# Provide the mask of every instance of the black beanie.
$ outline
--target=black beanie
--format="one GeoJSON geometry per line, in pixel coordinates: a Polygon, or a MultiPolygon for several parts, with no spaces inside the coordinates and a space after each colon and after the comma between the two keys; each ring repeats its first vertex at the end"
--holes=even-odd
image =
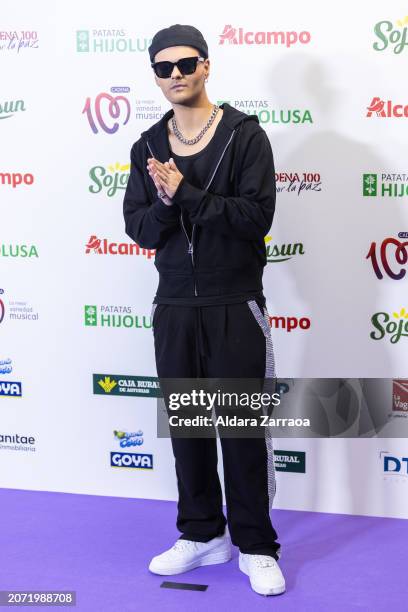
{"type": "Polygon", "coordinates": [[[159,31],[153,37],[152,42],[148,49],[150,60],[153,64],[156,53],[165,48],[175,46],[190,46],[196,48],[206,60],[208,56],[208,46],[201,32],[193,26],[187,25],[176,24],[159,31]]]}

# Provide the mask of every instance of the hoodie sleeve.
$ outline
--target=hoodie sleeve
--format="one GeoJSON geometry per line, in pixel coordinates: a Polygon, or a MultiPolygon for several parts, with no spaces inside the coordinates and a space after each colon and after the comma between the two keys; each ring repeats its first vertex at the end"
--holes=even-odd
{"type": "MultiPolygon", "coordinates": [[[[275,209],[276,194],[275,171],[272,149],[266,132],[261,127],[252,136],[246,145],[242,144],[243,158],[239,160],[241,168],[238,180],[238,195],[227,197],[209,192],[196,187],[183,178],[178,187],[172,199],[182,209],[188,211],[191,222],[224,234],[233,234],[241,239],[252,240],[265,237],[271,226],[275,209]]],[[[222,165],[219,170],[222,171],[222,165]]]]}
{"type": "Polygon", "coordinates": [[[130,174],[123,202],[123,212],[125,223],[125,231],[127,235],[143,248],[154,249],[162,246],[168,234],[178,227],[180,210],[179,206],[175,204],[168,206],[158,197],[152,202],[146,186],[144,172],[142,168],[141,155],[137,155],[138,148],[141,144],[140,140],[133,145],[131,152],[131,161],[130,174]]]}

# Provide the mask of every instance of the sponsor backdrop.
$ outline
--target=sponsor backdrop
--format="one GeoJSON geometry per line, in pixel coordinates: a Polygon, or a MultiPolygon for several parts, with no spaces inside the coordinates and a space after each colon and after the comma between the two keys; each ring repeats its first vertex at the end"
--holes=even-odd
{"type": "MultiPolygon", "coordinates": [[[[175,22],[196,24],[208,41],[211,67],[207,91],[212,102],[226,101],[242,111],[257,115],[271,142],[276,162],[277,204],[274,224],[265,239],[268,262],[263,276],[279,377],[395,377],[388,408],[400,419],[408,416],[408,395],[404,377],[408,377],[408,169],[405,150],[408,137],[408,93],[403,86],[408,53],[407,3],[354,5],[352,18],[321,2],[258,3],[256,12],[209,1],[204,11],[182,0],[175,7],[159,0],[152,15],[126,0],[117,8],[102,1],[62,7],[52,2],[10,4],[0,24],[0,59],[2,84],[0,97],[0,487],[175,500],[176,486],[170,440],[156,438],[157,385],[150,314],[157,281],[153,252],[135,244],[125,235],[121,206],[129,172],[129,152],[134,140],[170,108],[154,81],[147,50],[154,32],[175,22]]],[[[277,480],[275,507],[349,513],[408,517],[408,448],[404,439],[291,439],[275,440],[277,480]]]]}

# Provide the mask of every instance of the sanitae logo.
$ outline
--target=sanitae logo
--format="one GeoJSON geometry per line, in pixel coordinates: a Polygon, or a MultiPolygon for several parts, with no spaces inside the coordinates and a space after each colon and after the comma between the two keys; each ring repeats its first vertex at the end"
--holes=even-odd
{"type": "Polygon", "coordinates": [[[321,174],[317,172],[277,172],[275,174],[276,188],[277,192],[287,192],[299,196],[309,191],[318,192],[322,190],[321,174]]]}
{"type": "Polygon", "coordinates": [[[131,306],[93,305],[86,305],[84,308],[84,325],[91,327],[99,326],[101,327],[128,328],[147,329],[152,327],[150,315],[142,315],[134,314],[133,310],[131,306]]]}
{"type": "Polygon", "coordinates": [[[402,307],[399,312],[395,311],[390,314],[386,312],[378,312],[372,315],[371,322],[375,330],[370,333],[370,339],[377,340],[388,339],[393,344],[399,342],[401,338],[408,337],[408,312],[402,307]]]}
{"type": "Polygon", "coordinates": [[[270,263],[282,262],[287,261],[293,257],[299,255],[304,255],[305,251],[302,243],[274,244],[271,242],[273,237],[269,235],[264,238],[266,246],[266,252],[267,262],[270,263]]]}
{"type": "Polygon", "coordinates": [[[406,50],[407,44],[407,34],[408,16],[405,17],[396,21],[395,26],[391,21],[387,20],[380,21],[374,25],[374,33],[377,40],[372,44],[375,51],[384,51],[388,49],[395,54],[399,54],[406,50]]]}
{"type": "Polygon", "coordinates": [[[271,108],[268,101],[248,100],[219,100],[216,104],[222,104],[223,102],[227,102],[232,106],[249,115],[257,115],[260,124],[263,125],[271,123],[274,124],[296,124],[313,123],[313,122],[310,110],[296,108],[288,109],[281,109],[271,108]]]}
{"type": "Polygon", "coordinates": [[[76,30],[76,51],[80,53],[141,53],[146,52],[151,40],[145,36],[130,34],[125,29],[93,29],[89,30],[76,30]]]}
{"type": "Polygon", "coordinates": [[[374,97],[371,102],[371,103],[367,108],[367,117],[394,118],[408,118],[408,104],[395,103],[390,100],[384,101],[378,97],[374,97]]]}
{"type": "Polygon", "coordinates": [[[107,374],[93,374],[93,393],[99,395],[104,395],[148,397],[162,397],[159,381],[157,377],[145,376],[119,375],[107,374]]]}
{"type": "Polygon", "coordinates": [[[0,186],[10,186],[14,188],[21,185],[25,185],[29,186],[33,184],[34,180],[34,176],[30,173],[26,173],[22,174],[18,172],[0,172],[0,186]]]}
{"type": "Polygon", "coordinates": [[[0,433],[0,450],[7,450],[29,452],[36,452],[36,448],[35,445],[36,441],[34,436],[27,435],[23,435],[16,433],[11,434],[7,433],[0,433]]]}
{"type": "Polygon", "coordinates": [[[23,100],[15,100],[11,101],[0,102],[0,120],[10,118],[17,112],[22,112],[26,111],[23,100]]]}
{"type": "Polygon", "coordinates": [[[100,165],[92,167],[89,172],[89,176],[92,182],[89,188],[89,192],[93,194],[98,194],[102,192],[109,197],[113,197],[117,192],[119,190],[125,190],[129,179],[130,164],[121,164],[117,162],[116,164],[112,164],[105,167],[100,165]]]}
{"type": "Polygon", "coordinates": [[[263,30],[253,31],[246,30],[242,27],[234,27],[231,25],[225,25],[223,30],[219,37],[219,44],[223,45],[227,43],[235,45],[262,45],[275,46],[280,45],[288,47],[299,43],[303,45],[310,43],[311,35],[309,31],[267,31],[263,30]]]}
{"type": "Polygon", "coordinates": [[[383,272],[390,278],[394,280],[400,280],[404,278],[406,274],[406,270],[408,259],[408,232],[398,232],[398,238],[390,237],[384,238],[377,248],[377,242],[373,240],[365,259],[371,259],[372,266],[375,274],[378,279],[384,278],[383,272]]]}
{"type": "Polygon", "coordinates": [[[269,315],[269,322],[270,326],[276,329],[284,329],[288,333],[296,329],[304,330],[308,330],[311,325],[311,320],[307,317],[283,316],[269,315]]]}
{"type": "Polygon", "coordinates": [[[10,244],[0,243],[0,257],[28,258],[38,258],[38,251],[36,245],[28,245],[24,244],[20,245],[16,244],[10,244]]]}
{"type": "Polygon", "coordinates": [[[129,432],[121,430],[114,430],[113,434],[115,439],[119,442],[120,448],[125,448],[137,446],[141,446],[144,441],[143,435],[143,431],[139,430],[135,432],[129,432]]]}
{"type": "Polygon", "coordinates": [[[85,254],[112,255],[142,255],[149,259],[154,257],[156,250],[154,249],[146,249],[141,247],[135,243],[122,243],[110,242],[107,238],[100,239],[96,236],[92,235],[85,247],[85,254]]]}
{"type": "Polygon", "coordinates": [[[403,197],[408,196],[408,174],[393,172],[382,173],[367,173],[363,174],[362,186],[363,188],[363,196],[368,197],[403,197]]]}

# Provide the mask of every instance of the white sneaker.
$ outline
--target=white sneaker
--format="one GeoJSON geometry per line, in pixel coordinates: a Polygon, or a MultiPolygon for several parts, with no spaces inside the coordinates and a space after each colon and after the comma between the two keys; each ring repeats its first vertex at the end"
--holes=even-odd
{"type": "Polygon", "coordinates": [[[256,592],[263,595],[276,595],[285,592],[285,580],[277,562],[272,556],[252,554],[246,554],[239,552],[239,569],[249,577],[252,589],[256,592]]]}
{"type": "Polygon", "coordinates": [[[230,537],[227,533],[222,536],[214,538],[208,542],[205,543],[182,539],[177,540],[173,547],[159,555],[153,557],[149,566],[149,570],[155,574],[166,575],[170,575],[182,573],[197,567],[202,566],[223,563],[229,561],[232,555],[230,537]]]}

